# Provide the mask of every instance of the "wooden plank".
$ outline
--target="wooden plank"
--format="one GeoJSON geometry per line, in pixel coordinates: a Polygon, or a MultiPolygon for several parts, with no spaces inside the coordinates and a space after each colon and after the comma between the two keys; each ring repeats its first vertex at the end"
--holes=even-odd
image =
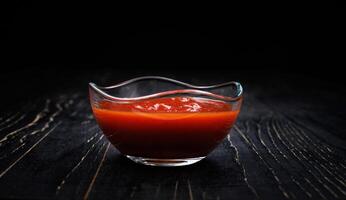
{"type": "MultiPolygon", "coordinates": [[[[266,89],[263,95],[265,84],[260,85],[248,83],[241,114],[235,126],[222,144],[203,161],[195,165],[177,168],[160,168],[141,166],[126,159],[112,146],[102,134],[92,116],[86,93],[75,93],[76,89],[66,90],[62,93],[46,95],[38,98],[29,105],[24,103],[15,110],[1,114],[0,125],[0,198],[9,198],[108,199],[276,199],[346,199],[346,167],[345,142],[341,124],[345,118],[343,112],[337,112],[336,103],[339,99],[327,99],[312,100],[307,96],[293,96],[292,89],[287,83],[282,83],[279,87],[288,88],[277,93],[279,86],[266,89]],[[329,110],[336,110],[329,115],[323,115],[329,110]],[[334,122],[335,128],[330,128],[334,122]]],[[[331,91],[320,91],[330,95],[331,91]]]]}

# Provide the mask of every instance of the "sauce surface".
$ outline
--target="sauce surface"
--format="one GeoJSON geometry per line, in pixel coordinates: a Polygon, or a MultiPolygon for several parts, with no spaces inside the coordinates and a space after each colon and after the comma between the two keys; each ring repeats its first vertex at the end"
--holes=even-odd
{"type": "Polygon", "coordinates": [[[200,98],[184,97],[173,97],[171,98],[161,98],[128,103],[118,103],[106,101],[100,101],[98,107],[93,106],[93,110],[95,117],[103,132],[114,146],[122,153],[127,155],[151,158],[189,158],[206,156],[211,151],[221,142],[228,133],[234,123],[240,110],[232,111],[231,105],[221,101],[200,98]]]}

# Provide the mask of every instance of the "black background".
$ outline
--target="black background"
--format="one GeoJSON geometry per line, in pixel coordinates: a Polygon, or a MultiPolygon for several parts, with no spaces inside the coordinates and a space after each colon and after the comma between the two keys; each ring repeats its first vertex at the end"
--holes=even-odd
{"type": "Polygon", "coordinates": [[[41,64],[47,66],[56,65],[103,66],[124,66],[143,67],[152,66],[159,67],[200,66],[288,67],[288,50],[286,45],[289,35],[285,34],[286,20],[279,15],[283,8],[278,7],[276,13],[269,9],[265,10],[266,5],[239,6],[235,5],[219,5],[214,8],[210,5],[201,6],[197,5],[164,5],[156,4],[134,5],[94,3],[59,3],[32,2],[23,4],[17,3],[5,18],[9,18],[5,24],[6,31],[4,47],[6,51],[5,58],[10,59],[13,65],[36,65],[41,64]]]}
{"type": "Polygon", "coordinates": [[[314,45],[307,45],[305,38],[310,41],[317,34],[307,34],[302,26],[309,27],[315,20],[292,25],[292,20],[296,21],[294,13],[288,11],[287,5],[246,3],[242,5],[234,4],[203,4],[143,3],[59,2],[32,1],[14,2],[2,7],[1,18],[1,84],[6,86],[2,91],[13,98],[29,99],[38,91],[54,91],[58,88],[70,87],[75,85],[84,86],[90,81],[96,81],[108,71],[112,76],[107,84],[111,84],[141,75],[162,75],[190,82],[196,79],[203,83],[236,80],[244,83],[251,80],[260,85],[267,83],[273,84],[284,76],[286,82],[309,87],[321,87],[311,84],[322,79],[336,87],[344,87],[341,70],[330,63],[321,67],[315,64],[325,56],[310,56],[315,46],[322,44],[323,37],[315,40],[314,45]],[[294,59],[299,51],[301,57],[308,57],[308,63],[294,59]],[[290,63],[289,63],[289,44],[290,46],[290,63]]]}

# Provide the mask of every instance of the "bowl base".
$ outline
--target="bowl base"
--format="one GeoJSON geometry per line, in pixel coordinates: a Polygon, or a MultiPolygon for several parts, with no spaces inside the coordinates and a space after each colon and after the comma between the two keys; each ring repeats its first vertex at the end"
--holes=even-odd
{"type": "Polygon", "coordinates": [[[179,159],[160,159],[150,158],[138,157],[126,155],[126,157],[135,162],[138,163],[145,165],[151,166],[168,167],[184,166],[193,164],[201,160],[206,157],[185,158],[179,159]]]}

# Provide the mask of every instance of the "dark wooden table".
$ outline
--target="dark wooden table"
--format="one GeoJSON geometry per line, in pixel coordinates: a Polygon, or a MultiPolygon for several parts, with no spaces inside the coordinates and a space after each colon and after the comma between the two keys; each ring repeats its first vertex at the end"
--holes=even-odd
{"type": "MultiPolygon", "coordinates": [[[[221,145],[204,160],[194,165],[184,167],[170,168],[149,167],[136,164],[123,157],[107,140],[99,129],[91,113],[87,91],[87,81],[101,76],[85,76],[69,82],[48,91],[41,88],[35,88],[38,94],[26,99],[10,100],[2,107],[0,118],[0,198],[27,199],[79,199],[83,198],[94,199],[309,199],[346,199],[346,125],[345,92],[342,86],[313,78],[307,81],[305,75],[280,75],[276,74],[269,75],[266,79],[247,79],[246,75],[225,75],[213,80],[217,82],[232,79],[244,83],[245,93],[241,114],[231,132],[221,145]]],[[[111,80],[124,80],[129,77],[121,77],[116,72],[95,81],[112,83],[111,80]]],[[[197,78],[182,77],[186,81],[204,83],[203,77],[197,78]]],[[[28,94],[37,84],[33,86],[23,86],[21,92],[28,94]]]]}

